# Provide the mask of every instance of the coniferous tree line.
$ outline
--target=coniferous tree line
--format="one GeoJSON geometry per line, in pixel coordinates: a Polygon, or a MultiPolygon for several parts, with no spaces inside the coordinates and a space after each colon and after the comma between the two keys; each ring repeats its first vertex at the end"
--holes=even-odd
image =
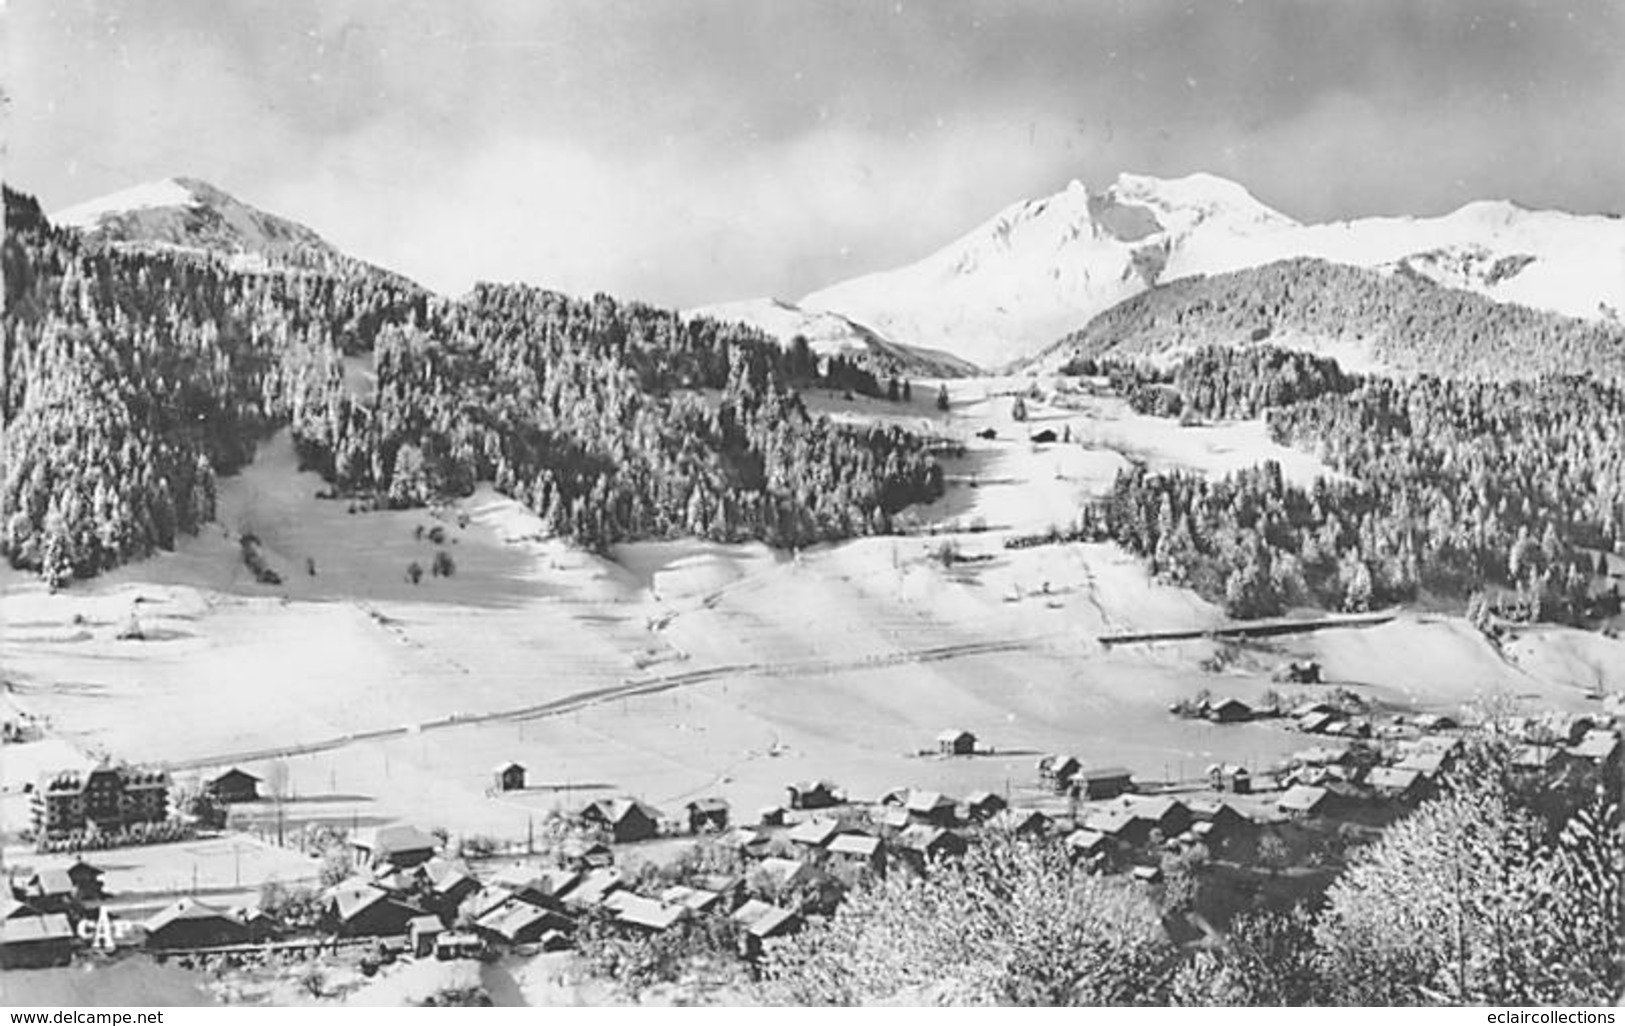
{"type": "MultiPolygon", "coordinates": [[[[1321,393],[1268,411],[1271,434],[1281,444],[1313,452],[1340,476],[1302,487],[1287,483],[1274,462],[1213,481],[1187,473],[1153,474],[1138,466],[1121,472],[1110,495],[1084,511],[1083,533],[1113,539],[1150,560],[1154,573],[1223,602],[1234,616],[1272,615],[1299,603],[1356,611],[1429,593],[1524,619],[1577,620],[1616,609],[1617,596],[1595,594],[1598,550],[1612,551],[1625,533],[1625,392],[1610,384],[1574,377],[1500,383],[1422,377],[1414,380],[1362,379],[1350,393],[1342,390],[1352,379],[1326,373],[1321,393]]],[[[1225,359],[1203,352],[1174,372],[1177,393],[1202,409],[1235,409],[1223,395],[1255,396],[1271,374],[1272,360],[1225,359]]]]}
{"type": "Polygon", "coordinates": [[[1246,348],[1207,346],[1183,357],[1173,368],[1157,368],[1141,360],[1112,356],[1075,358],[1062,369],[1065,374],[1107,377],[1114,390],[1127,398],[1131,409],[1144,414],[1168,417],[1191,416],[1212,419],[1249,419],[1260,415],[1266,410],[1326,395],[1352,392],[1360,379],[1344,372],[1335,360],[1313,354],[1267,345],[1246,348]]]}
{"type": "Polygon", "coordinates": [[[1389,274],[1304,257],[1239,271],[1173,280],[1115,305],[1051,348],[1086,358],[1112,354],[1129,358],[1184,351],[1215,343],[1241,347],[1266,342],[1301,349],[1365,350],[1391,372],[1505,380],[1555,374],[1585,374],[1614,381],[1625,378],[1625,325],[1584,320],[1494,301],[1472,292],[1443,287],[1405,268],[1389,274]]]}
{"type": "Polygon", "coordinates": [[[377,393],[364,401],[349,394],[330,362],[293,401],[295,434],[303,459],[346,492],[382,494],[393,505],[417,505],[439,495],[465,494],[485,479],[542,515],[552,529],[594,547],[628,539],[690,534],[726,541],[755,538],[786,547],[891,530],[891,517],[903,507],[941,495],[942,473],[919,439],[896,428],[846,429],[811,415],[786,381],[878,383],[865,371],[836,356],[819,368],[802,345],[782,351],[743,328],[598,297],[586,303],[534,288],[480,285],[466,302],[435,308],[423,329],[388,329],[375,350],[377,393]]]}
{"type": "Polygon", "coordinates": [[[0,501],[0,547],[14,565],[38,570],[55,586],[167,548],[214,517],[216,479],[245,465],[267,432],[291,423],[302,456],[344,492],[372,494],[401,507],[466,493],[487,478],[543,515],[555,529],[593,547],[628,538],[691,532],[718,539],[757,538],[785,546],[889,530],[892,513],[941,494],[941,473],[917,439],[897,429],[852,430],[809,415],[791,386],[818,385],[885,395],[872,371],[842,358],[817,359],[804,342],[782,349],[757,332],[598,297],[587,303],[533,289],[481,287],[468,302],[441,302],[392,275],[238,274],[216,258],[165,251],[124,252],[51,227],[33,199],[6,188],[3,486],[0,501]],[[345,385],[345,356],[371,352],[377,388],[364,397],[345,385]]]}
{"type": "Polygon", "coordinates": [[[418,297],[361,280],[342,283],[304,277],[229,274],[217,260],[162,252],[135,255],[83,244],[75,234],[52,228],[33,199],[7,189],[4,251],[5,307],[3,353],[4,486],[0,496],[0,541],[13,565],[37,569],[55,586],[173,546],[178,533],[191,533],[214,516],[216,475],[233,472],[252,457],[255,441],[281,417],[281,351],[291,345],[364,348],[379,322],[406,315],[418,297]]]}

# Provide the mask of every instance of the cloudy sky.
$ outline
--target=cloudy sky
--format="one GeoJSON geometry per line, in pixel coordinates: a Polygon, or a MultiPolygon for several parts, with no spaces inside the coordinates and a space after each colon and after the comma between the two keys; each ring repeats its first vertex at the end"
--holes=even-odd
{"type": "Polygon", "coordinates": [[[12,0],[5,14],[6,178],[55,209],[138,182],[179,174],[205,178],[248,201],[307,223],[343,247],[453,293],[484,277],[684,305],[767,294],[793,298],[825,283],[918,258],[1014,200],[1053,191],[1075,178],[1100,187],[1124,170],[1170,176],[1203,169],[1242,181],[1263,201],[1303,220],[1398,212],[1441,213],[1477,197],[1588,211],[1625,211],[1625,5],[1615,1],[1413,0],[1027,2],[742,0],[510,2],[12,0]]]}

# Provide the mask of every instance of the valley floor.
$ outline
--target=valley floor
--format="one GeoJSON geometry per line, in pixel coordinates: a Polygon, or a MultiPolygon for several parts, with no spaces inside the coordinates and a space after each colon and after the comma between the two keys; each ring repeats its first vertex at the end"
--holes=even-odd
{"type": "Polygon", "coordinates": [[[1203,689],[1254,700],[1287,659],[1319,659],[1327,677],[1391,708],[1448,711],[1487,695],[1544,707],[1585,708],[1590,691],[1625,688],[1625,643],[1568,629],[1529,630],[1498,653],[1459,618],[1403,613],[1390,623],[1229,645],[1223,673],[1198,668],[1217,648],[1211,640],[1101,647],[1100,634],[1216,626],[1223,614],[1189,592],[1151,582],[1138,562],[1110,544],[1004,549],[1004,536],[1062,525],[1130,459],[1217,472],[1275,457],[1298,480],[1324,471],[1309,456],[1273,447],[1257,423],[1188,428],[1132,414],[1115,398],[1029,401],[1030,420],[1012,423],[1006,392],[1024,381],[957,380],[949,413],[934,410],[935,386],[917,385],[912,405],[816,397],[813,404],[843,419],[890,419],[965,443],[966,456],[948,460],[949,493],[923,514],[940,534],[866,539],[796,553],[687,541],[625,545],[603,560],[540,537],[537,518],[486,488],[451,511],[349,513],[346,502],[314,499],[321,480],[298,471],[286,437],[267,442],[253,466],[221,486],[219,524],[170,553],[54,594],[8,570],[0,582],[5,701],[48,722],[48,740],[7,747],[1,770],[7,832],[26,819],[25,782],[97,754],[170,764],[182,780],[239,764],[286,793],[285,816],[349,826],[404,820],[461,833],[520,839],[544,812],[613,793],[635,794],[673,813],[694,796],[721,794],[743,811],[782,801],[787,783],[828,777],[858,797],[909,784],[959,795],[980,788],[1035,795],[1033,762],[1043,751],[1072,751],[1094,766],[1124,764],[1145,779],[1192,779],[1216,761],[1269,765],[1304,740],[1268,722],[1223,726],[1171,717],[1167,705],[1203,689]],[[953,760],[917,756],[944,727],[971,729],[994,754],[953,760]],[[285,584],[258,585],[238,557],[241,534],[259,536],[285,584]],[[529,789],[489,794],[492,765],[512,758],[529,767],[529,789]],[[438,546],[452,555],[456,574],[408,583],[407,564],[429,565],[438,546]],[[951,537],[961,558],[947,566],[934,554],[951,537]],[[1027,439],[1043,429],[1072,440],[1041,445],[1027,439]],[[438,525],[447,532],[443,547],[417,533],[438,525]],[[145,640],[117,639],[133,616],[145,640]]]}

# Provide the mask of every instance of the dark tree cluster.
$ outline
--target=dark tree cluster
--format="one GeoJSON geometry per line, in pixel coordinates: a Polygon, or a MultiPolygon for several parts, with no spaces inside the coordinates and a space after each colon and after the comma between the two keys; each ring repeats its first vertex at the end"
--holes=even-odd
{"type": "Polygon", "coordinates": [[[810,415],[788,382],[847,385],[867,373],[839,358],[816,362],[803,345],[781,350],[749,329],[597,297],[588,303],[529,287],[479,286],[467,301],[433,309],[423,327],[386,330],[375,351],[376,392],[364,400],[351,395],[332,364],[301,379],[307,387],[293,400],[295,434],[303,459],[345,491],[379,494],[396,506],[416,506],[439,496],[468,494],[477,480],[488,480],[544,517],[552,529],[595,548],[636,538],[692,534],[723,541],[755,538],[786,547],[891,530],[892,514],[942,494],[941,471],[917,438],[895,428],[850,429],[810,415]]]}
{"type": "Polygon", "coordinates": [[[1625,328],[1492,301],[1475,293],[1443,287],[1407,269],[1390,275],[1303,257],[1229,273],[1180,279],[1144,292],[1107,310],[1053,347],[1085,358],[1111,354],[1129,358],[1188,350],[1210,344],[1244,347],[1266,341],[1295,348],[1350,347],[1369,350],[1374,359],[1398,374],[1422,373],[1501,380],[1580,373],[1606,379],[1625,379],[1625,328]]]}
{"type": "Polygon", "coordinates": [[[1194,416],[1211,419],[1251,419],[1267,410],[1327,395],[1350,393],[1360,381],[1358,377],[1344,373],[1336,361],[1309,353],[1265,345],[1246,348],[1206,346],[1182,358],[1174,369],[1160,369],[1144,362],[1110,356],[1099,358],[1079,357],[1063,368],[1064,373],[1107,377],[1115,391],[1126,397],[1135,412],[1164,417],[1194,416]]]}
{"type": "Polygon", "coordinates": [[[941,472],[917,438],[896,429],[852,430],[809,415],[792,388],[807,384],[886,395],[872,371],[840,357],[818,359],[804,342],[783,349],[753,330],[596,297],[590,303],[532,289],[483,286],[464,302],[440,302],[394,276],[238,273],[216,258],[170,251],[124,252],[51,227],[32,198],[6,190],[5,266],[3,491],[0,495],[0,550],[14,566],[38,570],[54,587],[166,548],[214,517],[216,477],[241,468],[268,432],[290,423],[302,457],[343,491],[402,507],[469,492],[482,479],[527,503],[561,533],[596,547],[623,539],[684,533],[794,545],[890,530],[893,513],[941,494],[941,472]],[[376,388],[363,396],[346,373],[370,353],[376,388]]]}
{"type": "MultiPolygon", "coordinates": [[[[1298,603],[1352,610],[1429,595],[1485,603],[1519,619],[1575,621],[1610,611],[1593,587],[1597,550],[1612,550],[1625,532],[1625,391],[1579,377],[1504,383],[1453,381],[1424,377],[1411,381],[1368,379],[1350,394],[1335,390],[1269,411],[1271,432],[1279,443],[1313,452],[1343,477],[1304,488],[1286,484],[1275,462],[1212,482],[1196,474],[1152,474],[1137,466],[1120,474],[1110,495],[1085,511],[1084,533],[1114,539],[1151,560],[1155,573],[1223,602],[1234,616],[1272,615],[1298,603]]],[[[1224,364],[1203,358],[1174,374],[1182,394],[1219,394],[1224,364]]]]}

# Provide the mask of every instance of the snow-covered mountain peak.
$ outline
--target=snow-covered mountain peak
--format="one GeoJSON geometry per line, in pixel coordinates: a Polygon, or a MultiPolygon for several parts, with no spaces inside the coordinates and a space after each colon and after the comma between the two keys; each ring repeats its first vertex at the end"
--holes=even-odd
{"type": "Polygon", "coordinates": [[[1296,223],[1290,218],[1258,201],[1245,187],[1229,179],[1203,172],[1170,179],[1124,172],[1103,192],[1117,202],[1147,206],[1175,222],[1190,227],[1203,221],[1219,218],[1238,223],[1286,227],[1296,223]]]}
{"type": "Polygon", "coordinates": [[[51,215],[52,223],[59,226],[82,229],[94,227],[103,217],[149,209],[172,207],[188,207],[198,205],[201,201],[194,186],[207,184],[193,179],[168,178],[139,184],[61,210],[51,215]]]}
{"type": "Polygon", "coordinates": [[[192,177],[173,177],[138,185],[60,210],[50,217],[52,224],[78,230],[85,238],[118,248],[177,250],[225,257],[235,269],[252,272],[291,271],[344,275],[391,274],[347,255],[306,226],[251,206],[208,182],[192,177]]]}

